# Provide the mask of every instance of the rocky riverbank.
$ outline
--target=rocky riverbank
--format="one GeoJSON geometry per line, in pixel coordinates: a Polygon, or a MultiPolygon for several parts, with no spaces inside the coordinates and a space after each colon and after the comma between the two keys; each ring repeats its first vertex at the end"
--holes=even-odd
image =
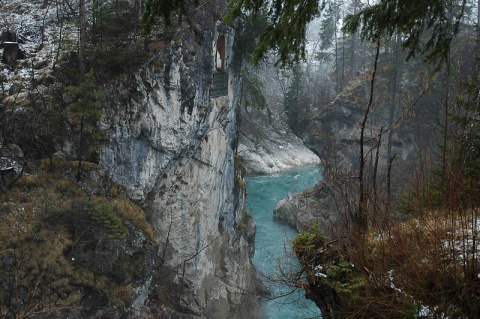
{"type": "Polygon", "coordinates": [[[244,120],[242,124],[238,150],[238,154],[242,157],[246,170],[249,175],[274,173],[308,165],[320,164],[320,160],[318,156],[304,145],[303,141],[295,135],[284,124],[280,127],[258,121],[249,121],[248,123],[244,120]]]}

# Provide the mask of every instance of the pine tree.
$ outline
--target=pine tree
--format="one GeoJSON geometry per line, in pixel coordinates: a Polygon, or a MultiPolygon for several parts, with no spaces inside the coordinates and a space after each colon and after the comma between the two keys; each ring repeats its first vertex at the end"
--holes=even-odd
{"type": "Polygon", "coordinates": [[[67,87],[67,91],[71,94],[75,96],[74,102],[70,103],[70,110],[75,124],[79,126],[78,133],[78,165],[76,178],[78,183],[81,179],[81,165],[84,158],[92,152],[96,151],[101,147],[101,143],[104,137],[104,132],[97,127],[97,123],[101,118],[103,113],[100,107],[100,103],[98,99],[103,95],[103,92],[98,90],[95,81],[93,70],[86,73],[83,82],[78,86],[71,86],[67,87]]]}
{"type": "Polygon", "coordinates": [[[341,8],[344,2],[340,1],[333,1],[329,0],[327,3],[322,15],[322,20],[320,26],[319,34],[321,42],[320,45],[320,49],[323,51],[331,49],[333,46],[334,50],[334,55],[335,63],[334,61],[335,73],[335,94],[339,92],[343,86],[341,79],[342,78],[339,73],[340,69],[339,49],[338,36],[339,29],[338,25],[341,17],[341,8]]]}
{"type": "MultiPolygon", "coordinates": [[[[170,26],[173,24],[172,20],[172,16],[176,15],[180,16],[186,13],[185,7],[187,0],[145,0],[144,5],[144,11],[141,18],[142,29],[144,34],[149,34],[154,26],[158,23],[159,18],[163,18],[165,25],[170,26]]],[[[198,4],[198,0],[192,0],[193,3],[198,4]]]]}

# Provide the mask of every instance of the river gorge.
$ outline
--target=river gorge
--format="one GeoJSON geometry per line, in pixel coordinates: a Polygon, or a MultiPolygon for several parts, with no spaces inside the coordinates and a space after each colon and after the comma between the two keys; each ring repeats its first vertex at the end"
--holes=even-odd
{"type": "MultiPolygon", "coordinates": [[[[376,47],[340,32],[340,18],[334,18],[333,3],[348,11],[347,2],[327,1],[321,17],[305,30],[306,61],[281,66],[275,52],[265,54],[256,66],[251,58],[271,17],[228,19],[235,2],[240,13],[243,4],[279,4],[291,1],[199,0],[0,0],[0,318],[117,319],[296,319],[327,318],[419,318],[423,312],[438,318],[480,318],[480,212],[480,140],[478,63],[480,36],[466,20],[461,48],[449,51],[449,66],[443,71],[416,59],[406,63],[400,36],[380,38],[376,47]],[[308,237],[304,246],[292,253],[291,241],[298,232],[308,237]],[[331,20],[331,32],[323,32],[331,40],[318,38],[322,23],[331,20]],[[302,231],[319,229],[312,239],[302,231]]],[[[311,12],[300,1],[292,7],[312,18],[311,12]]]]}
{"type": "Polygon", "coordinates": [[[303,190],[312,186],[321,179],[321,166],[307,166],[273,174],[253,176],[246,178],[248,196],[247,197],[247,207],[252,213],[257,229],[254,262],[260,277],[272,295],[260,303],[261,314],[263,319],[319,318],[321,318],[318,308],[314,303],[306,299],[304,291],[297,290],[290,294],[291,287],[275,284],[275,279],[281,280],[278,273],[278,265],[281,264],[284,270],[298,270],[298,264],[290,249],[290,241],[296,232],[289,226],[273,219],[273,211],[278,201],[289,195],[303,190]],[[287,296],[279,297],[283,294],[288,294],[287,296]]]}

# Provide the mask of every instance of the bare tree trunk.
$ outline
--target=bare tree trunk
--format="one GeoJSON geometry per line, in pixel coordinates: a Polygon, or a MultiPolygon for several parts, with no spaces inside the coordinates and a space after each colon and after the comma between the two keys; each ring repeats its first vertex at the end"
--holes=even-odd
{"type": "Polygon", "coordinates": [[[83,147],[84,141],[84,130],[85,120],[85,116],[82,116],[81,118],[80,137],[78,153],[78,163],[76,179],[77,183],[80,182],[81,178],[81,174],[82,170],[81,168],[82,162],[82,154],[84,146],[83,147]]]}
{"type": "Polygon", "coordinates": [[[60,24],[59,33],[59,38],[56,52],[55,57],[53,64],[53,68],[55,68],[55,66],[59,58],[62,46],[63,40],[63,35],[64,19],[60,17],[59,6],[58,0],[56,0],[56,8],[57,20],[58,20],[60,24]]]}
{"type": "MultiPolygon", "coordinates": [[[[80,82],[84,81],[85,69],[85,57],[86,35],[86,17],[85,0],[79,0],[79,23],[80,33],[79,46],[80,68],[80,82]]],[[[80,136],[78,155],[78,163],[76,180],[80,183],[81,177],[81,172],[82,156],[84,140],[84,134],[85,116],[82,115],[81,119],[80,136]]]]}
{"type": "Polygon", "coordinates": [[[354,221],[359,228],[360,231],[363,232],[368,228],[367,209],[367,201],[366,190],[364,180],[366,159],[365,161],[365,135],[366,123],[369,117],[369,114],[373,104],[375,79],[378,63],[379,54],[380,48],[380,39],[377,39],[377,44],[375,57],[374,66],[372,73],[370,93],[369,101],[366,108],[362,121],[360,124],[361,133],[360,136],[360,145],[359,168],[359,201],[357,214],[354,219],[354,221]]]}
{"type": "Polygon", "coordinates": [[[80,67],[80,71],[82,78],[85,73],[85,66],[84,64],[85,60],[86,28],[86,15],[85,0],[79,0],[79,45],[80,67]]]}
{"type": "MultiPolygon", "coordinates": [[[[392,58],[393,70],[392,78],[391,79],[392,89],[389,114],[389,126],[393,126],[394,118],[396,111],[396,101],[397,83],[398,71],[397,62],[398,64],[399,43],[400,39],[398,34],[396,34],[392,52],[393,54],[392,58]]],[[[389,172],[387,175],[387,199],[390,204],[391,201],[391,164],[392,160],[393,162],[392,151],[392,139],[393,129],[394,128],[390,127],[388,132],[387,141],[387,158],[389,162],[389,172]]]]}
{"type": "Polygon", "coordinates": [[[47,13],[48,15],[49,7],[48,0],[45,0],[42,6],[42,8],[46,8],[45,13],[42,20],[41,38],[41,46],[43,46],[45,38],[45,24],[47,13]]]}
{"type": "MultiPolygon", "coordinates": [[[[345,84],[345,45],[346,40],[345,36],[345,32],[342,32],[342,74],[341,81],[340,90],[342,90],[345,84]]],[[[343,10],[343,19],[345,19],[345,13],[343,10]]]]}
{"type": "Polygon", "coordinates": [[[375,158],[373,172],[372,180],[373,202],[373,215],[374,221],[378,222],[377,218],[378,196],[377,181],[377,177],[379,161],[380,149],[382,141],[382,138],[384,127],[382,126],[378,135],[378,140],[375,154],[375,158]]]}
{"type": "Polygon", "coordinates": [[[444,112],[443,134],[442,167],[442,185],[445,186],[446,184],[447,175],[446,171],[447,167],[447,152],[448,130],[449,103],[450,85],[449,87],[451,70],[450,56],[450,52],[449,50],[446,63],[447,65],[447,70],[445,75],[445,79],[444,112]]]}
{"type": "Polygon", "coordinates": [[[135,33],[138,33],[140,29],[140,23],[142,11],[142,0],[133,0],[134,14],[135,17],[133,18],[135,19],[134,24],[134,28],[135,33]]]}
{"type": "MultiPolygon", "coordinates": [[[[350,51],[350,58],[349,75],[348,80],[352,80],[354,77],[354,71],[355,57],[356,37],[356,33],[352,34],[351,44],[350,51]]],[[[358,1],[359,0],[354,0],[353,5],[353,14],[355,15],[357,13],[358,1]]]]}
{"type": "MultiPolygon", "coordinates": [[[[335,40],[335,80],[336,78],[335,92],[336,96],[338,94],[340,89],[339,80],[339,75],[338,56],[338,49],[337,30],[337,26],[335,25],[334,34],[335,40]]],[[[336,23],[336,17],[335,19],[335,23],[336,23]]]]}

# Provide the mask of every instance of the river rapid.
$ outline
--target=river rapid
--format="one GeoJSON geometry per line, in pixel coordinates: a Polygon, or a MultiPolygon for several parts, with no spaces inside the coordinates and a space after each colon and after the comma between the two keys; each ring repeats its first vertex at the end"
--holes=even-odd
{"type": "Polygon", "coordinates": [[[248,196],[247,197],[247,206],[254,218],[257,229],[254,262],[260,277],[272,293],[272,297],[287,294],[287,296],[261,302],[260,306],[263,319],[321,318],[320,311],[314,303],[304,297],[304,292],[300,290],[292,292],[292,288],[284,284],[278,283],[278,279],[284,279],[279,274],[279,266],[286,272],[297,270],[299,266],[297,261],[293,256],[290,243],[291,239],[296,233],[292,228],[273,219],[273,210],[278,202],[290,194],[294,194],[311,187],[321,179],[321,168],[317,166],[310,166],[275,174],[247,177],[246,179],[248,196]]]}

